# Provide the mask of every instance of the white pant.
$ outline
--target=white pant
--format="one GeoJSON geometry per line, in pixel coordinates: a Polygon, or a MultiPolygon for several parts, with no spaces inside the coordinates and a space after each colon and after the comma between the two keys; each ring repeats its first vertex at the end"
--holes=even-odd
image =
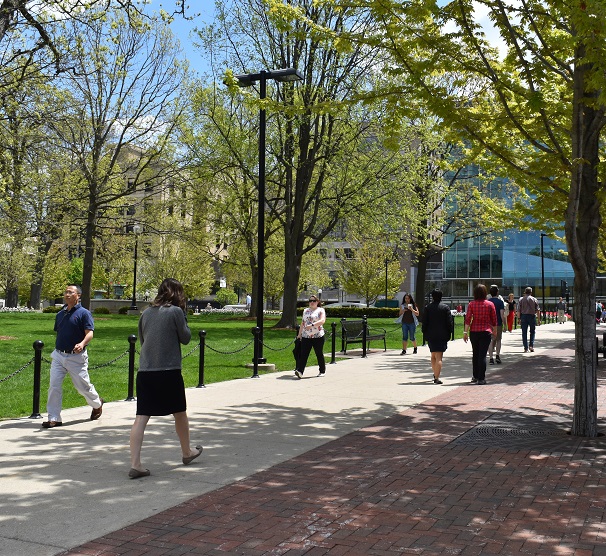
{"type": "Polygon", "coordinates": [[[48,393],[47,408],[49,421],[61,421],[61,414],[63,391],[62,387],[65,376],[69,373],[70,377],[75,388],[86,400],[88,405],[94,408],[98,408],[102,405],[100,397],[90,380],[88,372],[88,352],[84,351],[78,354],[65,354],[58,351],[54,350],[51,355],[52,362],[50,372],[50,381],[48,393]]]}

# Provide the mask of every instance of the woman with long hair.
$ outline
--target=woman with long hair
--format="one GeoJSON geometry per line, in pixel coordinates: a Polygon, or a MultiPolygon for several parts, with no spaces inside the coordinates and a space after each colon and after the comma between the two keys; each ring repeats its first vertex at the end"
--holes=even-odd
{"type": "Polygon", "coordinates": [[[413,354],[417,354],[416,330],[418,322],[419,311],[411,294],[405,294],[404,298],[403,298],[399,315],[401,316],[402,336],[402,350],[401,355],[405,355],[409,338],[413,345],[413,354]]]}
{"type": "Polygon", "coordinates": [[[129,477],[134,479],[150,475],[150,471],[141,465],[141,450],[146,426],[151,416],[173,415],[182,453],[182,463],[187,466],[202,453],[202,446],[191,447],[189,424],[186,408],[185,388],[181,372],[181,344],[188,344],[191,338],[191,332],[188,326],[186,316],[186,300],[182,284],[173,278],[167,278],[160,285],[157,296],[149,307],[141,315],[138,327],[141,348],[139,366],[136,379],[137,405],[136,416],[130,435],[131,466],[129,477]]]}

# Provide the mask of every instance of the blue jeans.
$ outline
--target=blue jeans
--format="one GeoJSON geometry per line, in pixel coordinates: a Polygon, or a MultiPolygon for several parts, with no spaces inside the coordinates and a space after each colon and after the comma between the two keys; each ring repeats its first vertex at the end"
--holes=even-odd
{"type": "Polygon", "coordinates": [[[410,341],[414,342],[416,339],[415,335],[416,331],[416,325],[413,323],[402,323],[402,337],[403,341],[408,341],[410,334],[410,341]]]}
{"type": "Polygon", "coordinates": [[[536,316],[533,314],[521,314],[520,318],[522,334],[522,338],[524,349],[526,350],[534,345],[536,322],[536,316]],[[528,329],[530,326],[530,338],[528,342],[528,329]]]}

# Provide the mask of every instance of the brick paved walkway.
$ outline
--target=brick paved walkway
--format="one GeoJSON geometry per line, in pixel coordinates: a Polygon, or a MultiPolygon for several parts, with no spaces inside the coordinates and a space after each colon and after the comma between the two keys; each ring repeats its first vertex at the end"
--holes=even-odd
{"type": "MultiPolygon", "coordinates": [[[[300,555],[486,554],[517,555],[606,555],[606,439],[585,440],[568,436],[573,396],[573,351],[570,345],[550,355],[532,354],[514,368],[489,367],[486,386],[461,386],[401,414],[388,418],[239,482],[199,497],[65,553],[71,556],[96,555],[161,556],[191,554],[300,555]]],[[[599,415],[605,412],[601,389],[606,379],[599,379],[599,415]]]]}

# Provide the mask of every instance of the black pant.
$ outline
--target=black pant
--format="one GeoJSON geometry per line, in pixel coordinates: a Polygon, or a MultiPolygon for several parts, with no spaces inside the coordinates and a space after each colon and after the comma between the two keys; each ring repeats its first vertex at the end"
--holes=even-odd
{"type": "Polygon", "coordinates": [[[309,338],[301,337],[301,351],[299,359],[297,363],[297,369],[303,375],[311,349],[313,348],[318,362],[320,373],[324,373],[326,369],[325,360],[323,350],[325,340],[325,336],[315,338],[309,338]]]}
{"type": "Polygon", "coordinates": [[[469,334],[473,352],[472,359],[472,363],[473,375],[478,381],[485,380],[486,364],[486,358],[492,335],[490,332],[471,332],[469,334]]]}

